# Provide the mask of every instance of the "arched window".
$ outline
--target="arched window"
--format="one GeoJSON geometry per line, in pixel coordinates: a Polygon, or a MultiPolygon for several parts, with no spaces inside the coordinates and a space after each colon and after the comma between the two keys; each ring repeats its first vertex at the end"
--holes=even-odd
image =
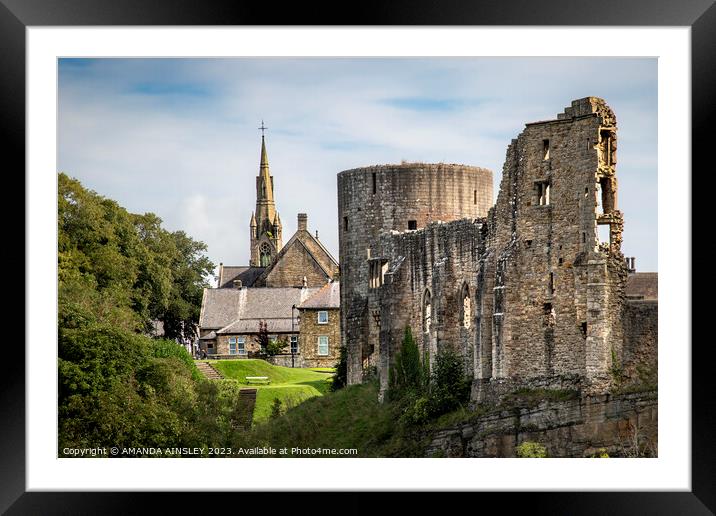
{"type": "Polygon", "coordinates": [[[461,297],[461,304],[462,302],[461,311],[462,316],[461,319],[461,323],[464,328],[469,329],[471,325],[472,314],[471,309],[471,300],[469,292],[469,287],[465,283],[462,288],[461,297]]]}
{"type": "Polygon", "coordinates": [[[427,289],[424,295],[423,308],[423,329],[424,333],[429,333],[431,324],[432,316],[431,294],[427,289]]]}
{"type": "Polygon", "coordinates": [[[268,243],[264,242],[261,245],[259,249],[260,255],[260,267],[268,267],[271,261],[271,248],[268,243]]]}

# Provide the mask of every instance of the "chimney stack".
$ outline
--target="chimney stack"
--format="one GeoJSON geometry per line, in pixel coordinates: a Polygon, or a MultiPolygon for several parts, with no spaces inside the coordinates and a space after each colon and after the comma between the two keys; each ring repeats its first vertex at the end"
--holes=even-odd
{"type": "Polygon", "coordinates": [[[307,214],[303,213],[299,213],[298,216],[298,231],[307,231],[307,214]]]}
{"type": "Polygon", "coordinates": [[[233,284],[235,288],[240,289],[242,288],[242,280],[235,279],[234,281],[233,279],[233,284]]]}

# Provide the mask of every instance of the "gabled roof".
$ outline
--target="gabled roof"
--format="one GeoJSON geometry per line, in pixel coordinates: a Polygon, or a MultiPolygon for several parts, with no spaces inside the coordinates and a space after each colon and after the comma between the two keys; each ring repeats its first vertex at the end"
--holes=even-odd
{"type": "Polygon", "coordinates": [[[309,232],[305,230],[298,230],[284,246],[275,257],[270,265],[261,274],[256,281],[260,282],[264,282],[271,272],[280,266],[283,258],[293,246],[301,246],[305,251],[313,260],[325,275],[327,280],[332,279],[334,272],[338,268],[338,264],[322,243],[318,240],[309,232]],[[311,247],[319,251],[318,255],[311,247]]]}
{"type": "Polygon", "coordinates": [[[301,309],[335,309],[340,308],[340,283],[337,281],[332,281],[323,287],[297,307],[301,309]]]}
{"type": "Polygon", "coordinates": [[[205,289],[200,319],[200,328],[216,330],[216,334],[237,333],[258,333],[259,321],[266,321],[269,332],[288,332],[299,329],[297,314],[293,309],[293,305],[297,306],[321,289],[317,288],[306,288],[284,287],[279,288],[264,287],[260,288],[223,288],[205,289]]]}
{"type": "Polygon", "coordinates": [[[221,265],[220,267],[218,285],[219,288],[234,288],[233,280],[238,280],[242,281],[242,286],[247,287],[253,286],[256,281],[266,268],[262,267],[242,266],[227,266],[221,265]]]}

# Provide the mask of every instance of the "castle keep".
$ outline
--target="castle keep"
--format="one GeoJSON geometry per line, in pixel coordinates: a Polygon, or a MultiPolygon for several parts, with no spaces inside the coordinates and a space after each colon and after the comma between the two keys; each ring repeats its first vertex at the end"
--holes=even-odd
{"type": "Polygon", "coordinates": [[[656,367],[656,328],[657,306],[655,300],[627,299],[627,282],[631,272],[621,251],[623,216],[617,208],[616,154],[617,130],[615,115],[602,99],[591,97],[575,100],[554,120],[530,123],[508,147],[497,202],[492,206],[492,173],[484,169],[459,165],[410,163],[347,170],[338,174],[339,258],[341,265],[341,338],[348,351],[348,382],[360,383],[367,368],[376,367],[383,392],[387,389],[390,365],[400,347],[406,325],[411,327],[424,356],[431,365],[438,351],[448,346],[460,354],[473,381],[473,401],[478,401],[523,385],[579,388],[586,392],[606,392],[614,380],[614,370],[633,375],[640,364],[656,367]]]}

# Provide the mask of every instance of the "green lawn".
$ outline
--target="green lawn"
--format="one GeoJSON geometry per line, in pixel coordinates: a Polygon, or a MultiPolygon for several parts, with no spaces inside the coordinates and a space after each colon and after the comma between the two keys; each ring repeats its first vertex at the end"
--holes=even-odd
{"type": "Polygon", "coordinates": [[[211,364],[229,381],[234,381],[242,385],[249,385],[245,378],[247,376],[267,376],[271,383],[267,385],[250,384],[257,389],[257,398],[254,413],[254,422],[266,421],[269,417],[275,399],[280,399],[284,409],[295,406],[310,398],[323,395],[328,392],[332,376],[323,372],[316,372],[308,369],[274,366],[263,360],[255,359],[242,359],[238,360],[212,360],[211,364]]]}

